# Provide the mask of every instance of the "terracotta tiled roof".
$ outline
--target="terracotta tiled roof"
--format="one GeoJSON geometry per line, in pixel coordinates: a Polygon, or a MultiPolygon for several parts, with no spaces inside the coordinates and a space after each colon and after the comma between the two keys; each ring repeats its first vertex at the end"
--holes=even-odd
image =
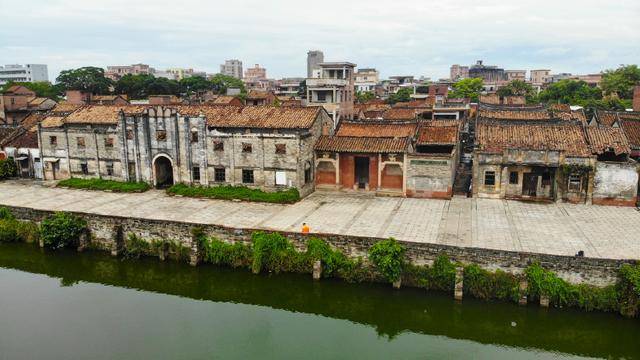
{"type": "Polygon", "coordinates": [[[365,119],[382,119],[383,113],[384,115],[384,110],[373,110],[369,111],[365,111],[361,114],[363,115],[362,118],[365,119]]]}
{"type": "Polygon", "coordinates": [[[640,121],[640,112],[618,112],[618,118],[624,121],[625,120],[633,120],[640,121]]]}
{"type": "Polygon", "coordinates": [[[390,109],[391,107],[390,105],[382,103],[366,103],[362,104],[355,104],[354,107],[357,111],[365,111],[363,112],[372,111],[384,111],[390,109]]]}
{"type": "Polygon", "coordinates": [[[571,111],[570,105],[568,104],[551,104],[549,107],[552,111],[569,112],[571,111]]]}
{"type": "Polygon", "coordinates": [[[215,104],[229,104],[233,102],[236,98],[237,97],[231,96],[219,96],[212,102],[215,104]]]}
{"type": "Polygon", "coordinates": [[[434,105],[433,104],[432,102],[428,102],[425,98],[425,100],[413,100],[406,102],[399,102],[393,105],[394,108],[430,108],[434,105]]]}
{"type": "Polygon", "coordinates": [[[430,121],[423,123],[419,131],[417,143],[418,145],[457,144],[458,142],[460,127],[460,121],[430,121]]]}
{"type": "Polygon", "coordinates": [[[0,140],[0,147],[30,148],[33,149],[38,148],[37,132],[32,131],[28,131],[22,128],[18,128],[8,137],[4,140],[0,140]]]}
{"type": "Polygon", "coordinates": [[[609,111],[597,110],[596,112],[596,116],[599,124],[607,126],[612,126],[617,120],[618,122],[618,116],[617,112],[613,111],[609,111]]]}
{"type": "Polygon", "coordinates": [[[65,102],[61,102],[63,103],[58,103],[54,108],[50,110],[52,113],[65,115],[70,113],[78,109],[84,105],[67,103],[65,102]]]}
{"type": "Polygon", "coordinates": [[[501,153],[507,149],[564,151],[566,155],[580,157],[588,157],[591,153],[583,133],[581,125],[576,125],[568,123],[556,124],[539,124],[505,123],[501,124],[479,123],[476,130],[476,141],[480,150],[493,153],[501,153]]]}
{"type": "Polygon", "coordinates": [[[42,112],[31,112],[26,118],[21,121],[20,126],[28,130],[35,128],[37,124],[41,122],[46,118],[47,114],[48,113],[42,112]]]}
{"type": "Polygon", "coordinates": [[[525,105],[526,101],[524,96],[507,96],[501,97],[496,94],[488,94],[486,95],[480,95],[479,102],[483,104],[500,105],[525,105]]]}
{"type": "Polygon", "coordinates": [[[551,120],[552,118],[551,113],[546,110],[510,110],[480,109],[478,115],[479,118],[486,119],[509,120],[551,120]]]}
{"type": "Polygon", "coordinates": [[[63,123],[76,124],[117,124],[119,120],[119,113],[122,111],[127,114],[142,114],[143,112],[148,106],[140,105],[128,105],[124,106],[120,105],[88,105],[80,108],[66,116],[63,123]]]}
{"type": "Polygon", "coordinates": [[[247,94],[246,98],[249,99],[268,99],[270,95],[270,92],[266,91],[252,90],[247,94]]]}
{"type": "Polygon", "coordinates": [[[301,100],[292,99],[288,100],[282,100],[280,106],[285,107],[300,107],[302,106],[302,102],[301,100]]]}
{"type": "Polygon", "coordinates": [[[36,97],[29,101],[29,106],[36,106],[40,105],[49,99],[45,97],[36,97]]]}
{"type": "Polygon", "coordinates": [[[386,120],[411,120],[416,118],[416,110],[409,108],[393,108],[388,110],[387,110],[382,114],[382,118],[386,120]]]}
{"type": "Polygon", "coordinates": [[[415,135],[417,128],[417,123],[408,123],[398,124],[380,123],[342,122],[335,136],[360,137],[412,137],[415,135]]]}
{"type": "Polygon", "coordinates": [[[41,122],[41,126],[44,128],[53,128],[62,126],[64,122],[64,116],[60,116],[50,115],[52,116],[48,116],[41,122]]]}
{"type": "Polygon", "coordinates": [[[631,148],[636,149],[640,149],[640,120],[625,120],[621,122],[621,127],[627,138],[631,148]]]}
{"type": "Polygon", "coordinates": [[[613,127],[591,126],[587,126],[585,129],[587,137],[592,153],[597,154],[601,154],[607,151],[613,151],[616,155],[623,154],[627,154],[631,152],[629,143],[622,129],[613,127]]]}
{"type": "Polygon", "coordinates": [[[12,94],[29,95],[33,95],[36,93],[35,92],[22,85],[13,85],[3,92],[6,94],[12,94]]]}
{"type": "Polygon", "coordinates": [[[180,114],[193,116],[197,116],[202,113],[207,119],[208,125],[212,127],[225,128],[261,128],[284,129],[307,129],[312,126],[322,108],[320,107],[284,107],[262,106],[247,106],[243,107],[229,106],[178,106],[180,114]]]}
{"type": "Polygon", "coordinates": [[[559,119],[567,121],[578,121],[586,125],[587,121],[586,115],[582,109],[578,110],[571,110],[568,106],[564,107],[565,104],[554,104],[551,109],[553,116],[559,119]]]}
{"type": "Polygon", "coordinates": [[[405,153],[409,144],[409,138],[360,137],[326,136],[321,136],[315,146],[315,150],[322,151],[341,152],[364,153],[405,153]]]}

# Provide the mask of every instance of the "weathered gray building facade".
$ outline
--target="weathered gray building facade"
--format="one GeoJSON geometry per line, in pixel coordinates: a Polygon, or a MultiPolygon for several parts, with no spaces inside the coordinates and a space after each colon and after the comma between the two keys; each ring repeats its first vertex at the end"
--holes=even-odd
{"type": "Polygon", "coordinates": [[[293,187],[297,188],[303,197],[314,190],[313,145],[324,129],[330,128],[330,118],[322,108],[206,106],[151,107],[147,106],[85,106],[67,116],[46,118],[39,127],[38,138],[45,166],[44,179],[59,179],[71,177],[92,177],[128,181],[143,181],[158,186],[167,186],[177,183],[208,185],[244,185],[271,191],[293,187]]]}

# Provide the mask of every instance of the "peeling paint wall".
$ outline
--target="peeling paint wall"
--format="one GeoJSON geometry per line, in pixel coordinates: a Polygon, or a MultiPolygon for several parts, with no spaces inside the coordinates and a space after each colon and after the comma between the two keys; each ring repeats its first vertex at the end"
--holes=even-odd
{"type": "Polygon", "coordinates": [[[635,202],[637,194],[638,178],[637,165],[633,163],[596,162],[593,197],[595,203],[599,200],[607,200],[611,199],[635,202]]]}

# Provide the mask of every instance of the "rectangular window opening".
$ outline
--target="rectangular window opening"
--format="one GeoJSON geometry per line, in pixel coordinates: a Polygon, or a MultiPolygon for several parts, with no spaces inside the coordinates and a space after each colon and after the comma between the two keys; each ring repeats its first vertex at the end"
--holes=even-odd
{"type": "Polygon", "coordinates": [[[254,170],[250,169],[243,169],[242,172],[242,182],[246,184],[253,184],[254,182],[254,170]]]}
{"type": "Polygon", "coordinates": [[[484,185],[487,186],[495,186],[495,171],[485,171],[484,176],[484,185]]]}

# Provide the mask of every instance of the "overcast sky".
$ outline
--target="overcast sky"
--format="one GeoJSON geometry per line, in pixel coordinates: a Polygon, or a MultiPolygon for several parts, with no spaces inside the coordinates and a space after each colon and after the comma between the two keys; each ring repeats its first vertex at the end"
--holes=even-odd
{"type": "Polygon", "coordinates": [[[0,0],[0,64],[21,63],[48,63],[50,80],[54,80],[60,70],[90,65],[99,66],[144,62],[162,70],[169,67],[188,67],[214,73],[225,59],[239,58],[246,68],[256,63],[266,66],[268,77],[306,76],[306,52],[311,49],[323,49],[326,61],[351,61],[362,67],[376,67],[383,77],[404,74],[422,75],[433,78],[448,77],[450,64],[473,64],[477,59],[509,69],[549,68],[554,72],[589,73],[615,67],[619,64],[640,63],[640,0],[499,0],[394,0],[333,0],[311,1],[289,0],[186,0],[166,2],[147,0],[0,0]]]}

